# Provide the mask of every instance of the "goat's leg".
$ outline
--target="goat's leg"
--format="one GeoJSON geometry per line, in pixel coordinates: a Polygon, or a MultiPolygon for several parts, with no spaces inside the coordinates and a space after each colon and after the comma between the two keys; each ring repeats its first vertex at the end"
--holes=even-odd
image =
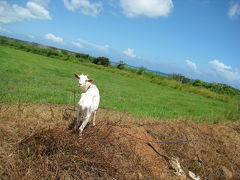
{"type": "Polygon", "coordinates": [[[82,124],[79,129],[79,137],[81,138],[83,130],[87,124],[89,120],[90,116],[87,116],[83,118],[83,120],[82,124]]]}
{"type": "Polygon", "coordinates": [[[96,110],[93,114],[93,126],[97,125],[96,124],[95,122],[96,110]]]}
{"type": "Polygon", "coordinates": [[[80,117],[81,111],[79,106],[77,113],[77,120],[74,127],[74,129],[76,132],[79,127],[80,125],[80,117]]]}

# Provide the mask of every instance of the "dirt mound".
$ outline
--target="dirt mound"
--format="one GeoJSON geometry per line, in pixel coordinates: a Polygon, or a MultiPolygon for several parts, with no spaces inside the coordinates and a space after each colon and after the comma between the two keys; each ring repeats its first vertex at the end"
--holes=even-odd
{"type": "Polygon", "coordinates": [[[225,125],[221,124],[216,125],[198,124],[181,120],[170,123],[157,120],[140,118],[113,111],[101,109],[97,116],[97,126],[93,127],[90,122],[84,131],[82,140],[79,140],[78,135],[71,131],[75,118],[75,112],[69,110],[65,110],[65,106],[18,104],[20,105],[0,105],[0,179],[190,179],[189,170],[202,179],[240,179],[240,159],[239,155],[240,149],[240,124],[238,123],[225,125]],[[177,172],[177,165],[173,166],[173,161],[179,164],[186,175],[180,176],[177,172]],[[187,142],[177,143],[183,140],[190,140],[187,142]]]}
{"type": "Polygon", "coordinates": [[[33,112],[30,116],[29,112],[34,107],[25,107],[22,112],[17,112],[16,107],[2,108],[0,127],[1,129],[0,137],[2,140],[0,156],[0,179],[113,179],[138,179],[139,176],[144,177],[152,177],[151,172],[147,169],[133,150],[131,143],[120,139],[118,132],[115,131],[118,126],[118,122],[111,121],[106,117],[104,122],[100,121],[97,126],[93,128],[91,124],[84,130],[83,139],[79,141],[78,134],[71,131],[71,122],[63,120],[58,113],[62,112],[61,108],[52,109],[45,106],[36,107],[46,111],[39,111],[35,116],[33,112]],[[57,121],[50,120],[55,117],[57,121]],[[37,121],[36,117],[42,119],[37,121]]]}

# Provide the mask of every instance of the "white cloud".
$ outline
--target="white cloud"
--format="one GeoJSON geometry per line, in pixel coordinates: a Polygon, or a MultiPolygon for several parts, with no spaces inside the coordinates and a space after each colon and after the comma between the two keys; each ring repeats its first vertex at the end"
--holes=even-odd
{"type": "Polygon", "coordinates": [[[48,7],[48,5],[50,1],[51,0],[31,0],[34,2],[44,7],[48,7]]]}
{"type": "Polygon", "coordinates": [[[72,11],[78,11],[83,14],[89,16],[95,17],[102,11],[103,7],[102,1],[96,2],[91,3],[90,0],[63,0],[64,4],[66,8],[72,11]]]}
{"type": "Polygon", "coordinates": [[[233,81],[240,82],[240,73],[236,70],[234,71],[231,66],[228,66],[221,62],[217,60],[212,60],[214,61],[209,61],[209,63],[218,75],[220,77],[229,81],[233,81]]]}
{"type": "Polygon", "coordinates": [[[185,63],[186,61],[187,66],[195,72],[198,72],[197,66],[196,63],[195,63],[190,60],[186,60],[185,63]]]}
{"type": "Polygon", "coordinates": [[[80,42],[85,45],[95,49],[99,51],[102,51],[107,52],[109,50],[109,46],[107,45],[99,45],[85,40],[79,39],[80,42]]]}
{"type": "Polygon", "coordinates": [[[135,52],[134,54],[134,49],[128,48],[127,50],[123,51],[123,55],[124,54],[130,57],[135,58],[136,56],[135,52]]]}
{"type": "Polygon", "coordinates": [[[83,45],[81,43],[77,42],[72,42],[72,44],[78,48],[82,49],[83,47],[83,45]]]}
{"type": "Polygon", "coordinates": [[[173,4],[172,0],[120,0],[120,5],[123,10],[123,13],[128,17],[146,16],[150,18],[155,18],[163,16],[168,16],[171,11],[173,8],[173,4]]]}
{"type": "Polygon", "coordinates": [[[228,15],[230,18],[234,18],[238,16],[239,14],[240,16],[240,2],[232,2],[234,1],[230,2],[230,6],[228,11],[228,15]]]}
{"type": "Polygon", "coordinates": [[[10,31],[0,26],[0,33],[8,34],[11,33],[10,31]]]}
{"type": "Polygon", "coordinates": [[[217,70],[222,71],[226,70],[230,70],[233,68],[231,66],[227,66],[223,63],[222,63],[217,60],[212,60],[214,61],[209,61],[210,64],[214,66],[213,67],[217,70]]]}
{"type": "Polygon", "coordinates": [[[10,5],[5,1],[0,1],[0,23],[10,23],[22,21],[27,20],[34,19],[51,20],[51,18],[48,11],[42,6],[32,1],[28,1],[25,8],[17,5],[17,4],[10,5]]]}
{"type": "Polygon", "coordinates": [[[27,7],[31,13],[34,17],[34,18],[39,19],[46,19],[50,20],[51,18],[48,11],[42,6],[34,2],[29,1],[28,3],[27,1],[27,7]]]}
{"type": "Polygon", "coordinates": [[[45,39],[58,43],[62,43],[63,42],[63,38],[61,37],[55,36],[54,34],[50,33],[46,34],[44,36],[45,39]]]}

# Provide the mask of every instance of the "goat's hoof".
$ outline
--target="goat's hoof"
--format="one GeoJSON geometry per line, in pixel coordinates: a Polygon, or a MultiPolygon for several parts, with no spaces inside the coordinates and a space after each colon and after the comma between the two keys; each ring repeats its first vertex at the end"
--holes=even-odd
{"type": "Polygon", "coordinates": [[[79,132],[79,137],[80,141],[82,138],[82,134],[83,133],[79,132]]]}

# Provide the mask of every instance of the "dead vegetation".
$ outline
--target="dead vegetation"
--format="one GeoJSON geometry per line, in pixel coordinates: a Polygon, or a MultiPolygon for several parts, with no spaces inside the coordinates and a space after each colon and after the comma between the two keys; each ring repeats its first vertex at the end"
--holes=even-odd
{"type": "Polygon", "coordinates": [[[50,105],[28,104],[9,105],[1,104],[0,107],[0,179],[192,179],[187,175],[190,170],[202,179],[240,179],[240,159],[239,155],[240,149],[240,124],[217,125],[197,124],[181,120],[173,123],[142,119],[113,111],[101,109],[97,116],[96,122],[97,126],[93,127],[90,121],[84,132],[82,140],[79,141],[77,133],[72,132],[72,122],[74,122],[75,112],[69,110],[65,111],[65,106],[50,105]],[[180,163],[186,175],[185,177],[180,177],[176,175],[175,170],[172,166],[170,160],[175,157],[180,163]],[[184,143],[167,144],[163,143],[154,143],[154,141],[167,142],[177,141],[179,140],[193,140],[192,142],[184,143]]]}

